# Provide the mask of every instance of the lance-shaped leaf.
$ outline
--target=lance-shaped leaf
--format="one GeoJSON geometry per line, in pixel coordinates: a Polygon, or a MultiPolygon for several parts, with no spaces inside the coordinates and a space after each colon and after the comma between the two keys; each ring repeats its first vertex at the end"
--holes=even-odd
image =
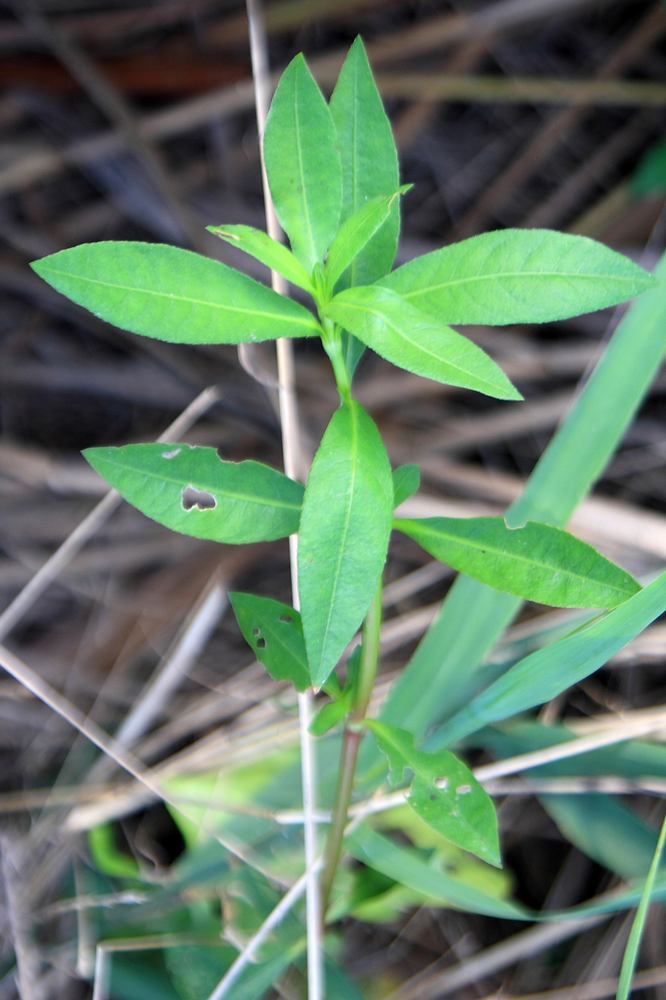
{"type": "Polygon", "coordinates": [[[298,565],[301,611],[312,684],[318,688],[324,683],[363,620],[372,600],[384,566],[390,533],[393,504],[393,485],[390,466],[382,440],[373,421],[357,402],[351,401],[342,405],[332,418],[315,457],[306,487],[299,533],[298,565]]]}
{"type": "Polygon", "coordinates": [[[364,286],[340,292],[326,307],[326,314],[385,359],[406,370],[442,383],[472,389],[498,399],[519,400],[522,396],[499,367],[481,348],[465,337],[417,309],[404,298],[389,289],[378,286],[364,286]]]}
{"type": "Polygon", "coordinates": [[[472,577],[499,590],[556,607],[613,607],[635,594],[641,588],[632,576],[599,553],[592,547],[561,529],[535,522],[528,522],[523,528],[509,529],[501,517],[459,518],[396,519],[395,527],[415,540],[435,558],[472,577]]]}
{"type": "Polygon", "coordinates": [[[241,632],[259,660],[275,680],[291,682],[299,691],[307,690],[310,680],[300,615],[294,608],[279,601],[246,593],[235,592],[228,595],[241,632]]]}
{"type": "Polygon", "coordinates": [[[474,854],[493,865],[501,867],[497,820],[493,802],[465,764],[447,750],[429,753],[416,749],[412,735],[404,730],[372,720],[364,724],[371,730],[388,761],[393,785],[403,783],[406,769],[413,773],[413,781],[406,800],[421,818],[454,844],[474,854]]]}
{"type": "Polygon", "coordinates": [[[405,185],[391,195],[381,195],[368,201],[344,222],[337,233],[329,251],[326,264],[326,274],[331,287],[334,287],[345,271],[359,255],[390,216],[397,198],[411,189],[412,185],[405,185]]]}
{"type": "Polygon", "coordinates": [[[415,306],[444,323],[497,325],[549,322],[597,310],[628,300],[655,284],[650,275],[624,256],[589,238],[540,229],[527,230],[509,229],[479,235],[417,258],[381,279],[381,284],[396,291],[415,306]]]}
{"type": "Polygon", "coordinates": [[[232,462],[221,460],[215,448],[177,444],[151,443],[87,449],[83,454],[92,467],[131,504],[146,515],[171,529],[194,537],[235,544],[272,540],[288,536],[298,530],[304,487],[273,468],[254,461],[232,462]]]}
{"type": "Polygon", "coordinates": [[[268,268],[277,272],[293,284],[308,292],[312,292],[312,283],[308,274],[292,252],[282,244],[270,237],[266,232],[247,225],[225,225],[223,226],[207,226],[207,230],[231,245],[258,260],[268,268]]]}
{"type": "Polygon", "coordinates": [[[271,105],[264,136],[264,158],[270,187],[278,218],[289,238],[295,254],[308,272],[322,259],[335,234],[340,218],[342,198],[342,170],[335,129],[329,108],[303,57],[300,53],[291,62],[281,77],[271,105]]]}
{"type": "Polygon", "coordinates": [[[310,336],[319,332],[319,325],[308,310],[230,267],[195,253],[170,246],[137,242],[100,242],[83,245],[53,254],[32,264],[35,271],[58,291],[101,318],[125,330],[169,342],[201,344],[254,342],[284,337],[310,336]]]}
{"type": "Polygon", "coordinates": [[[421,478],[420,468],[416,465],[412,464],[408,464],[397,467],[393,472],[394,498],[394,507],[398,507],[405,501],[415,494],[419,490],[421,478]]]}
{"type": "MultiPolygon", "coordinates": [[[[330,108],[337,132],[342,160],[343,184],[342,221],[346,220],[371,199],[379,195],[390,195],[398,189],[399,183],[398,157],[392,130],[375,83],[362,40],[358,36],[350,48],[331,99],[330,108]]],[[[399,205],[397,199],[393,204],[389,217],[354,260],[344,284],[365,284],[373,281],[389,271],[395,258],[400,224],[399,205]]]]}

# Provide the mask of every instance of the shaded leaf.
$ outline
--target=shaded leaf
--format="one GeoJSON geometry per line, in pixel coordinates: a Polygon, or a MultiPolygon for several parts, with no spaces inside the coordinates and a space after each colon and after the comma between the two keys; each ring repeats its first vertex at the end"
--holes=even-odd
{"type": "Polygon", "coordinates": [[[394,507],[398,507],[417,492],[420,487],[421,477],[420,468],[414,464],[408,464],[397,467],[393,472],[394,500],[394,507]]]}
{"type": "Polygon", "coordinates": [[[159,244],[108,241],[82,245],[55,253],[30,265],[52,287],[101,318],[131,332],[170,342],[200,344],[255,342],[283,337],[303,337],[319,334],[320,327],[312,314],[301,305],[276,293],[233,268],[190,251],[159,244]]]}
{"type": "Polygon", "coordinates": [[[627,300],[653,286],[654,282],[650,275],[624,256],[589,238],[540,229],[508,229],[482,234],[419,257],[381,279],[381,284],[404,296],[410,303],[444,323],[497,325],[549,322],[601,309],[627,300]]]}
{"type": "Polygon", "coordinates": [[[322,259],[336,232],[340,218],[342,199],[342,171],[336,133],[330,111],[302,55],[298,54],[292,61],[282,75],[271,104],[264,136],[264,157],[270,188],[278,218],[290,241],[296,256],[308,272],[322,259]]]}
{"type": "Polygon", "coordinates": [[[388,361],[406,370],[442,383],[473,389],[495,398],[517,400],[523,398],[499,367],[481,348],[465,337],[417,309],[404,298],[389,289],[378,286],[363,286],[338,293],[325,309],[327,315],[388,361]]]}
{"type": "Polygon", "coordinates": [[[436,517],[416,520],[395,520],[395,527],[415,540],[435,558],[468,575],[500,590],[549,605],[561,607],[613,607],[640,590],[639,584],[625,571],[604,557],[592,547],[559,528],[530,521],[522,528],[509,529],[501,517],[457,518],[436,517]]]}
{"type": "Polygon", "coordinates": [[[229,596],[241,632],[259,660],[275,680],[291,682],[300,692],[309,687],[309,674],[300,614],[291,606],[269,598],[234,591],[229,596]]]}
{"type": "Polygon", "coordinates": [[[372,600],[384,566],[390,533],[393,504],[393,487],[390,467],[384,446],[375,424],[359,404],[353,400],[342,405],[334,415],[324,435],[314,460],[306,488],[299,533],[299,586],[302,620],[313,686],[320,687],[333,669],[364,618],[372,600]]]}
{"type": "Polygon", "coordinates": [[[655,852],[650,867],[632,927],[623,958],[616,996],[616,1000],[629,1000],[631,993],[633,980],[643,935],[662,857],[666,840],[666,818],[664,818],[655,852]]]}
{"type": "Polygon", "coordinates": [[[178,444],[151,443],[88,449],[82,453],[92,467],[130,503],[144,514],[171,529],[194,537],[235,544],[271,540],[288,536],[298,530],[304,487],[273,468],[254,461],[230,462],[220,459],[215,448],[178,444]]]}
{"type": "Polygon", "coordinates": [[[271,270],[276,271],[293,284],[308,292],[312,292],[312,283],[308,274],[290,250],[263,231],[247,225],[225,225],[223,226],[207,226],[207,230],[231,245],[258,260],[271,270]]]}

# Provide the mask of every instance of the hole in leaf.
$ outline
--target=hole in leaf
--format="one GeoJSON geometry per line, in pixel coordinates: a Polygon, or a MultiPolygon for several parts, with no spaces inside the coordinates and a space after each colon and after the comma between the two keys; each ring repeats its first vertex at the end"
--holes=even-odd
{"type": "Polygon", "coordinates": [[[182,490],[182,505],[184,510],[188,511],[194,508],[201,510],[208,510],[215,509],[217,505],[217,499],[209,492],[197,489],[191,486],[188,486],[182,490]]]}
{"type": "Polygon", "coordinates": [[[174,458],[181,453],[182,449],[179,447],[162,453],[161,457],[165,459],[169,460],[174,458]]]}
{"type": "Polygon", "coordinates": [[[280,622],[288,624],[293,623],[294,619],[292,615],[286,614],[284,614],[279,617],[280,622]]]}
{"type": "Polygon", "coordinates": [[[252,636],[257,637],[261,635],[261,631],[258,627],[254,627],[252,630],[252,636]]]}
{"type": "Polygon", "coordinates": [[[456,788],[456,795],[463,795],[468,794],[472,791],[472,787],[468,784],[464,784],[456,788]]]}
{"type": "Polygon", "coordinates": [[[266,648],[267,644],[267,643],[266,639],[262,636],[257,637],[257,639],[256,644],[257,648],[262,649],[266,648]]]}

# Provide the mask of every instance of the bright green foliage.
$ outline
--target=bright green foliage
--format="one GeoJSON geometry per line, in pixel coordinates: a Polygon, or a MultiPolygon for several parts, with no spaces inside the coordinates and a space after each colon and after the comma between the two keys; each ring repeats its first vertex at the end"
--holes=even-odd
{"type": "Polygon", "coordinates": [[[276,271],[293,284],[312,294],[313,288],[309,275],[291,251],[282,244],[273,239],[263,231],[247,225],[225,225],[223,226],[207,226],[207,230],[231,245],[258,260],[270,269],[276,271]]]}
{"type": "Polygon", "coordinates": [[[383,570],[391,528],[393,504],[393,484],[388,458],[376,425],[357,402],[351,401],[342,405],[333,417],[325,433],[313,463],[306,488],[299,534],[299,590],[304,632],[313,686],[321,687],[364,619],[383,570]]]}
{"type": "MultiPolygon", "coordinates": [[[[343,181],[342,222],[346,220],[371,199],[380,195],[390,195],[398,189],[399,183],[398,157],[392,130],[375,83],[362,40],[358,37],[351,47],[341,71],[330,102],[331,112],[337,133],[342,163],[343,181]]],[[[391,270],[395,256],[400,225],[399,204],[397,200],[393,202],[389,218],[354,260],[344,284],[364,284],[374,281],[391,270]]]]}
{"type": "Polygon", "coordinates": [[[654,283],[652,277],[627,258],[588,238],[545,230],[509,230],[482,234],[425,255],[410,262],[381,280],[382,285],[392,289],[442,323],[497,325],[550,322],[593,311],[624,301],[644,291],[654,283]]]}
{"type": "Polygon", "coordinates": [[[394,507],[398,507],[417,492],[419,491],[421,478],[419,466],[413,464],[401,465],[393,471],[394,501],[394,507]]]}
{"type": "Polygon", "coordinates": [[[496,812],[491,799],[464,763],[447,750],[429,753],[416,749],[412,735],[404,730],[374,721],[369,721],[365,724],[371,730],[388,761],[393,784],[403,783],[406,769],[413,773],[413,780],[407,800],[409,804],[421,818],[450,841],[495,866],[501,866],[496,812]]]}
{"type": "Polygon", "coordinates": [[[379,196],[365,203],[341,225],[327,255],[326,274],[331,289],[335,286],[344,272],[357,258],[373,237],[388,219],[399,196],[410,190],[413,185],[405,185],[393,194],[379,196]]]}
{"type": "Polygon", "coordinates": [[[234,591],[229,596],[241,632],[259,660],[275,680],[292,682],[298,691],[305,691],[309,685],[309,673],[300,614],[291,606],[269,598],[234,591]]]}
{"type": "Polygon", "coordinates": [[[266,126],[264,140],[264,157],[270,188],[278,218],[288,236],[296,256],[309,273],[323,258],[337,231],[342,205],[342,170],[335,129],[330,111],[302,55],[297,55],[284,72],[274,96],[266,126]]]}
{"type": "Polygon", "coordinates": [[[283,337],[303,337],[321,333],[316,320],[308,310],[230,267],[195,253],[166,245],[111,241],[88,244],[58,252],[32,264],[33,269],[55,289],[101,318],[131,332],[175,343],[204,344],[252,342],[283,337]]]}
{"type": "Polygon", "coordinates": [[[662,823],[660,835],[645,883],[640,902],[636,913],[623,959],[616,996],[616,1000],[629,1000],[631,993],[634,974],[639,954],[641,942],[649,910],[666,841],[666,817],[662,823]]]}
{"type": "Polygon", "coordinates": [[[662,573],[657,579],[601,618],[580,628],[568,636],[531,654],[517,663],[454,716],[438,735],[438,740],[450,744],[485,725],[505,719],[551,700],[601,667],[666,610],[666,573],[662,573]]]}
{"type": "Polygon", "coordinates": [[[434,517],[417,520],[396,520],[395,527],[415,540],[435,558],[472,577],[497,589],[534,601],[560,607],[589,607],[610,608],[632,596],[640,589],[638,583],[625,571],[598,553],[595,549],[559,528],[533,522],[511,530],[500,517],[458,518],[434,517]]]}
{"type": "Polygon", "coordinates": [[[236,544],[271,540],[288,536],[298,530],[304,487],[276,470],[255,461],[231,462],[221,460],[215,448],[156,443],[87,449],[84,453],[87,460],[125,499],[143,513],[172,530],[203,539],[236,544]]]}
{"type": "Polygon", "coordinates": [[[378,286],[365,286],[350,289],[339,294],[325,307],[326,314],[383,357],[400,367],[419,375],[447,384],[474,389],[495,398],[517,400],[523,398],[503,372],[487,354],[470,340],[417,309],[405,298],[386,288],[378,286]]]}

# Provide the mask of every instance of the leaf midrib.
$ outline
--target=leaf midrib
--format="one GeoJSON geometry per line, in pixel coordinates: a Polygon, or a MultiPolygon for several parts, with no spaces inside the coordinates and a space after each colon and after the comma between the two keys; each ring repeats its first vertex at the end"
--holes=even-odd
{"type": "MultiPolygon", "coordinates": [[[[617,585],[598,580],[593,577],[582,575],[548,562],[544,559],[537,561],[524,556],[518,553],[509,553],[505,550],[499,549],[490,544],[477,542],[467,537],[461,538],[453,534],[448,534],[440,529],[419,525],[417,529],[419,533],[440,539],[445,538],[462,545],[467,545],[471,548],[481,550],[514,562],[521,562],[533,566],[546,566],[550,569],[564,575],[589,583],[590,581],[597,585],[619,593],[633,595],[639,592],[638,590],[628,590],[617,585]]],[[[396,527],[405,523],[414,523],[408,522],[396,521],[396,527]]],[[[399,529],[404,531],[403,526],[399,529]]]]}
{"type": "MultiPolygon", "coordinates": [[[[529,280],[559,278],[589,282],[600,281],[607,281],[640,284],[648,287],[653,283],[646,278],[606,274],[583,274],[576,272],[523,271],[521,272],[498,272],[486,275],[479,275],[449,280],[425,286],[406,292],[401,292],[402,297],[409,299],[447,288],[451,288],[460,285],[500,281],[511,279],[529,280]]],[[[387,283],[388,288],[393,286],[387,283]]]]}
{"type": "Polygon", "coordinates": [[[43,273],[47,273],[108,288],[172,300],[189,304],[200,305],[229,312],[259,317],[304,326],[309,329],[316,327],[314,316],[311,323],[297,315],[266,312],[262,310],[239,307],[166,292],[152,290],[89,277],[71,272],[49,267],[41,269],[43,273]]]}

